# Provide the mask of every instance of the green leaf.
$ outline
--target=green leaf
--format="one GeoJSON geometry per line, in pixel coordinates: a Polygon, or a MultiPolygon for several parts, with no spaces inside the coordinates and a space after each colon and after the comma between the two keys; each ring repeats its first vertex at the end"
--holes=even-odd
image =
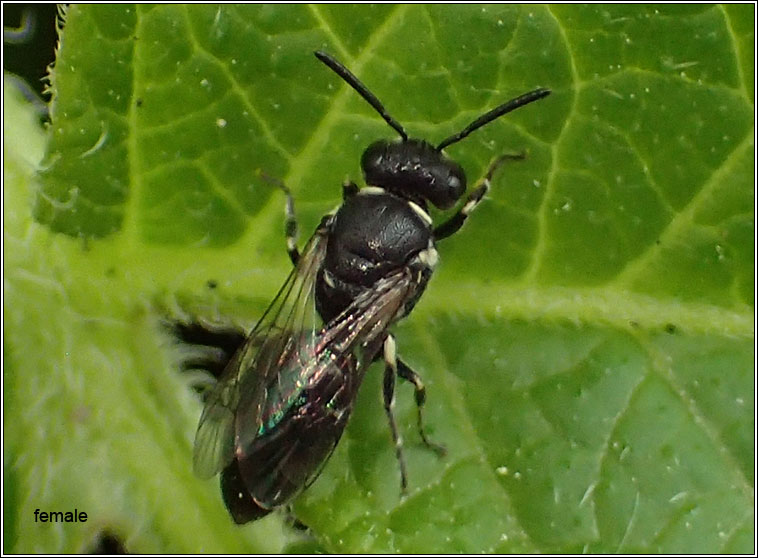
{"type": "Polygon", "coordinates": [[[495,552],[749,553],[754,551],[754,41],[754,6],[339,5],[187,6],[70,6],[52,79],[53,95],[45,155],[12,139],[42,137],[29,107],[5,94],[5,147],[5,476],[6,552],[83,552],[105,531],[117,535],[132,552],[495,552]],[[191,444],[201,406],[176,366],[180,353],[159,325],[163,316],[192,315],[253,323],[289,272],[282,231],[282,198],[258,173],[283,179],[294,192],[302,230],[308,233],[339,200],[342,180],[360,177],[360,153],[372,141],[394,134],[369,106],[310,54],[323,47],[363,80],[413,136],[439,141],[504,100],[541,85],[553,89],[552,96],[498,120],[447,150],[475,183],[495,156],[528,151],[527,160],[509,163],[496,176],[490,193],[460,233],[439,245],[441,265],[413,315],[396,327],[399,352],[423,376],[428,392],[425,418],[432,435],[450,450],[441,460],[419,444],[411,388],[398,385],[396,414],[404,437],[411,493],[400,498],[398,470],[381,401],[381,367],[369,370],[347,432],[321,476],[296,502],[293,514],[311,528],[312,542],[292,533],[279,513],[241,529],[231,525],[216,486],[191,475],[191,444]],[[34,522],[34,510],[87,512],[87,523],[53,525],[34,522]]]}

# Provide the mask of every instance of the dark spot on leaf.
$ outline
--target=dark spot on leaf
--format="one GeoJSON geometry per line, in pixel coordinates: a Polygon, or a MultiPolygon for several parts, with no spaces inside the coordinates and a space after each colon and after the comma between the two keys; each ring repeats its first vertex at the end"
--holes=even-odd
{"type": "Polygon", "coordinates": [[[127,554],[128,552],[121,538],[114,534],[106,530],[100,532],[94,544],[88,551],[89,554],[104,554],[108,555],[119,554],[127,554]]]}
{"type": "Polygon", "coordinates": [[[291,511],[289,511],[286,516],[286,520],[293,529],[305,533],[309,533],[311,528],[293,515],[291,511]]]}

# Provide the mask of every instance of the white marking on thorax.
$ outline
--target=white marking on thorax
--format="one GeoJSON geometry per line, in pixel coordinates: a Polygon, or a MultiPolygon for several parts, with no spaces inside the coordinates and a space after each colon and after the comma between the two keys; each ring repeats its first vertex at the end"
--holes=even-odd
{"type": "Polygon", "coordinates": [[[374,186],[365,186],[359,190],[358,195],[377,195],[386,193],[385,189],[380,187],[374,186]]]}
{"type": "Polygon", "coordinates": [[[415,213],[421,217],[428,225],[432,225],[432,220],[428,213],[419,205],[412,201],[408,201],[408,203],[415,213]]]}
{"type": "Polygon", "coordinates": [[[328,270],[324,269],[324,273],[323,277],[325,282],[329,287],[334,288],[335,288],[335,284],[334,279],[332,275],[328,270]]]}

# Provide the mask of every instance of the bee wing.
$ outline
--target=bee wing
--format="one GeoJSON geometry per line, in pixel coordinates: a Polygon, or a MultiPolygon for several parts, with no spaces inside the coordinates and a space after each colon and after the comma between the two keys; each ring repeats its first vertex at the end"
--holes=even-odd
{"type": "Polygon", "coordinates": [[[326,350],[338,354],[353,350],[358,346],[362,347],[360,367],[370,364],[385,338],[388,327],[397,319],[403,316],[405,304],[415,295],[418,282],[413,279],[412,272],[404,267],[378,280],[371,288],[364,291],[338,316],[327,325],[318,340],[317,351],[326,350]]]}
{"type": "MultiPolygon", "coordinates": [[[[353,401],[367,368],[373,362],[383,345],[388,328],[405,313],[405,305],[415,294],[418,286],[407,269],[402,269],[377,281],[373,288],[359,295],[348,308],[328,325],[320,338],[318,350],[333,354],[343,355],[343,360],[349,363],[355,361],[355,378],[352,396],[353,401]],[[348,355],[355,359],[350,361],[348,355]]],[[[309,473],[305,482],[305,487],[310,486],[320,474],[325,464],[339,440],[341,433],[337,433],[328,455],[320,465],[309,473]]]]}
{"type": "Polygon", "coordinates": [[[193,469],[199,478],[210,478],[224,469],[233,459],[236,446],[236,415],[243,396],[245,405],[252,405],[248,415],[254,423],[259,421],[265,395],[263,388],[277,372],[277,364],[283,354],[295,347],[301,347],[314,342],[313,332],[319,320],[314,304],[314,288],[317,273],[323,261],[326,244],[324,231],[320,228],[310,239],[295,267],[264,314],[230,362],[207,400],[196,432],[193,457],[193,469]]]}
{"type": "MultiPolygon", "coordinates": [[[[382,346],[388,328],[394,320],[401,316],[406,302],[414,295],[417,284],[408,270],[402,269],[383,278],[356,298],[349,307],[315,334],[315,341],[307,345],[308,359],[298,365],[299,379],[315,397],[308,397],[292,406],[265,407],[263,413],[267,416],[285,415],[294,412],[296,419],[278,421],[276,428],[266,430],[263,435],[249,428],[239,428],[249,406],[241,405],[238,413],[238,443],[245,451],[239,455],[229,478],[237,483],[230,491],[232,504],[238,504],[239,486],[244,486],[258,504],[269,509],[285,504],[317,478],[337,444],[347,423],[357,392],[365,372],[382,346]]],[[[298,396],[302,396],[303,391],[291,390],[298,396]]]]}

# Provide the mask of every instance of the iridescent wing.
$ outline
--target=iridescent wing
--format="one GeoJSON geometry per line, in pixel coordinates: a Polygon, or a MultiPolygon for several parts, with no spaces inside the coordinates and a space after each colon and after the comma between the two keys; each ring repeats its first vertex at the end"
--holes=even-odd
{"type": "MultiPolygon", "coordinates": [[[[230,361],[217,385],[213,389],[205,405],[195,436],[193,466],[195,473],[202,478],[209,478],[222,471],[234,458],[236,443],[236,416],[241,399],[260,398],[261,386],[265,386],[278,377],[277,365],[283,355],[295,347],[306,347],[313,342],[313,333],[319,321],[313,300],[314,287],[317,273],[323,261],[326,244],[325,231],[319,229],[310,239],[295,267],[262,317],[248,336],[246,341],[230,361]]],[[[258,400],[254,414],[260,414],[263,403],[258,400]]],[[[281,393],[287,393],[286,387],[281,385],[281,393]]],[[[259,422],[259,416],[253,416],[252,421],[259,422]]]]}
{"type": "Polygon", "coordinates": [[[382,346],[388,326],[405,311],[405,304],[415,296],[418,281],[408,269],[403,268],[386,276],[361,294],[337,317],[320,328],[315,302],[315,285],[324,259],[327,229],[322,226],[310,240],[296,266],[263,316],[227,366],[222,378],[209,396],[196,433],[193,465],[197,475],[206,479],[222,471],[222,491],[229,510],[238,522],[247,521],[285,503],[316,478],[341,436],[348,419],[365,370],[382,346]]]}
{"type": "Polygon", "coordinates": [[[267,396],[256,399],[265,403],[260,412],[248,411],[254,407],[245,403],[246,392],[237,411],[237,435],[236,460],[222,475],[222,489],[227,506],[236,521],[241,523],[254,519],[287,502],[315,480],[341,437],[348,420],[365,371],[383,344],[388,327],[402,312],[405,304],[415,292],[411,272],[401,269],[381,280],[354,300],[344,312],[327,324],[300,348],[282,353],[279,362],[279,377],[296,376],[299,380],[298,388],[287,392],[289,396],[285,400],[278,386],[270,385],[267,396]],[[267,419],[251,425],[253,417],[267,419]],[[253,507],[245,495],[252,497],[253,507]]]}

